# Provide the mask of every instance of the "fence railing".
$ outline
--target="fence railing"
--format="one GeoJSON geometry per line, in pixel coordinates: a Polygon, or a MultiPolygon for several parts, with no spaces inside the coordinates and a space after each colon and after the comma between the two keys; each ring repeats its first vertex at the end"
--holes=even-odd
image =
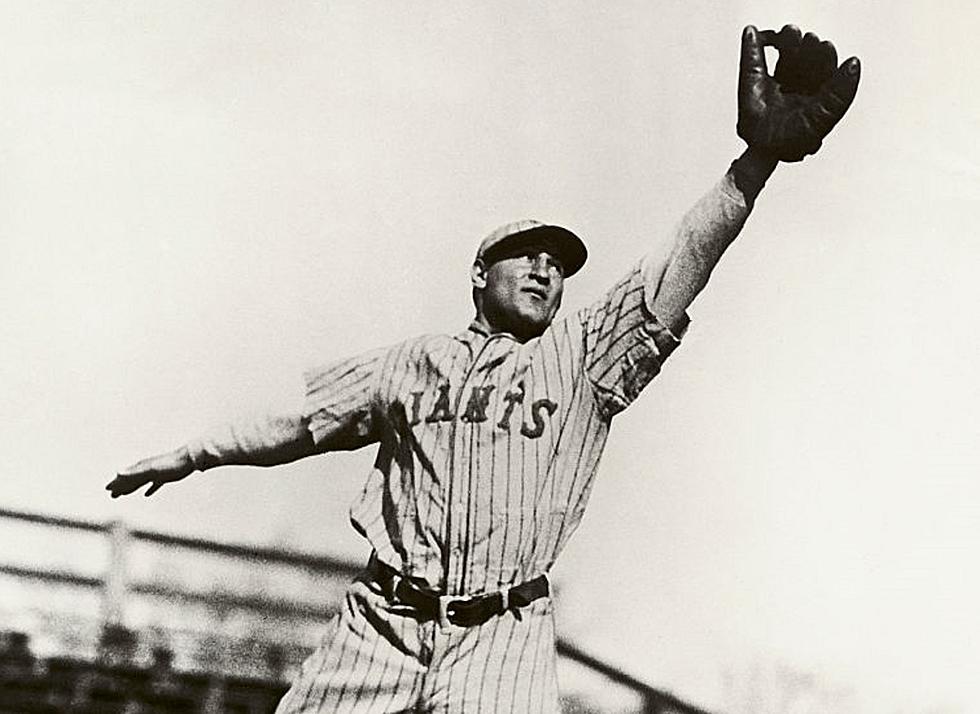
{"type": "MultiPolygon", "coordinates": [[[[332,615],[334,607],[301,596],[277,594],[270,596],[261,591],[244,592],[234,588],[197,588],[155,577],[134,577],[130,561],[134,547],[144,544],[173,551],[178,549],[205,556],[217,556],[248,565],[250,569],[287,568],[316,580],[329,579],[343,585],[362,571],[363,564],[326,556],[283,549],[221,542],[127,527],[118,521],[104,523],[0,508],[0,521],[24,523],[59,530],[100,534],[105,537],[108,550],[107,566],[99,576],[64,568],[31,564],[0,562],[0,575],[55,586],[68,586],[99,592],[101,605],[98,624],[103,632],[128,628],[130,621],[127,612],[134,598],[143,597],[187,605],[199,605],[218,612],[245,611],[264,617],[322,622],[332,615]]],[[[557,648],[559,656],[633,693],[645,714],[709,714],[664,691],[656,688],[588,654],[568,640],[558,639],[557,648]]]]}

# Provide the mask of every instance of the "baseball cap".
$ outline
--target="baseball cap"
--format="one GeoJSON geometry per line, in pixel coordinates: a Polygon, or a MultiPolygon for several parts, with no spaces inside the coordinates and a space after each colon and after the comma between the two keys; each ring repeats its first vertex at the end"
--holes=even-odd
{"type": "Polygon", "coordinates": [[[587,249],[581,239],[571,231],[559,226],[546,224],[532,219],[524,219],[500,226],[484,238],[477,251],[476,258],[488,263],[510,255],[514,251],[529,246],[537,246],[547,250],[561,261],[565,277],[570,277],[581,269],[587,258],[587,249]]]}

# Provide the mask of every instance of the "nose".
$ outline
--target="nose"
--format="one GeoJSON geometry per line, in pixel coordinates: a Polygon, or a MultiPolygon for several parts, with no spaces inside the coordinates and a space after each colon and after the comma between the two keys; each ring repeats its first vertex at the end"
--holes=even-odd
{"type": "Polygon", "coordinates": [[[530,276],[534,279],[544,284],[548,284],[551,279],[551,257],[546,253],[541,253],[531,256],[531,265],[530,276]]]}

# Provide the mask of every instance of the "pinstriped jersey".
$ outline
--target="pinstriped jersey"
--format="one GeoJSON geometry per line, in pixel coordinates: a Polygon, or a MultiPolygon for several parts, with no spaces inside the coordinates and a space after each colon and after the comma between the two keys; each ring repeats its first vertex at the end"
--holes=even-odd
{"type": "Polygon", "coordinates": [[[648,306],[664,266],[640,262],[593,305],[553,322],[540,337],[521,343],[508,333],[489,334],[477,323],[456,335],[425,335],[307,372],[307,418],[316,444],[323,450],[357,448],[376,442],[378,451],[361,495],[351,507],[351,521],[384,562],[435,589],[451,594],[473,594],[519,583],[548,571],[582,519],[613,416],[630,404],[655,375],[678,340],[651,315],[648,306]]]}
{"type": "Polygon", "coordinates": [[[521,343],[507,333],[489,334],[475,323],[459,334],[423,336],[307,372],[307,415],[315,443],[322,449],[351,449],[377,442],[377,456],[360,497],[351,508],[351,521],[384,562],[449,594],[472,594],[522,582],[549,570],[582,518],[613,416],[626,407],[658,372],[677,340],[650,314],[647,297],[662,270],[638,264],[593,305],[552,323],[540,337],[521,343]]]}

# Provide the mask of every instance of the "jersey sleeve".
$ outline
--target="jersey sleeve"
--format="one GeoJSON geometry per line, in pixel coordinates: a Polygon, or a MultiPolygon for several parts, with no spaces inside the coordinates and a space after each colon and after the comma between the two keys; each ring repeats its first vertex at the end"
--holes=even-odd
{"type": "Polygon", "coordinates": [[[378,423],[376,415],[380,377],[389,349],[385,348],[367,352],[357,356],[329,363],[304,372],[306,392],[303,414],[318,451],[354,450],[377,440],[378,423]]]}
{"type": "Polygon", "coordinates": [[[662,268],[649,263],[657,261],[652,256],[640,261],[599,300],[578,314],[582,323],[584,346],[584,370],[593,389],[601,411],[609,419],[633,402],[644,387],[659,373],[662,363],[679,344],[681,335],[676,335],[658,322],[649,309],[646,296],[652,277],[662,273],[662,268]]]}
{"type": "Polygon", "coordinates": [[[689,322],[686,309],[705,284],[715,263],[743,226],[750,210],[730,171],[686,213],[669,241],[647,255],[601,299],[581,313],[584,336],[584,366],[602,411],[609,418],[633,402],[643,388],[658,374],[663,362],[679,344],[689,322]]]}

